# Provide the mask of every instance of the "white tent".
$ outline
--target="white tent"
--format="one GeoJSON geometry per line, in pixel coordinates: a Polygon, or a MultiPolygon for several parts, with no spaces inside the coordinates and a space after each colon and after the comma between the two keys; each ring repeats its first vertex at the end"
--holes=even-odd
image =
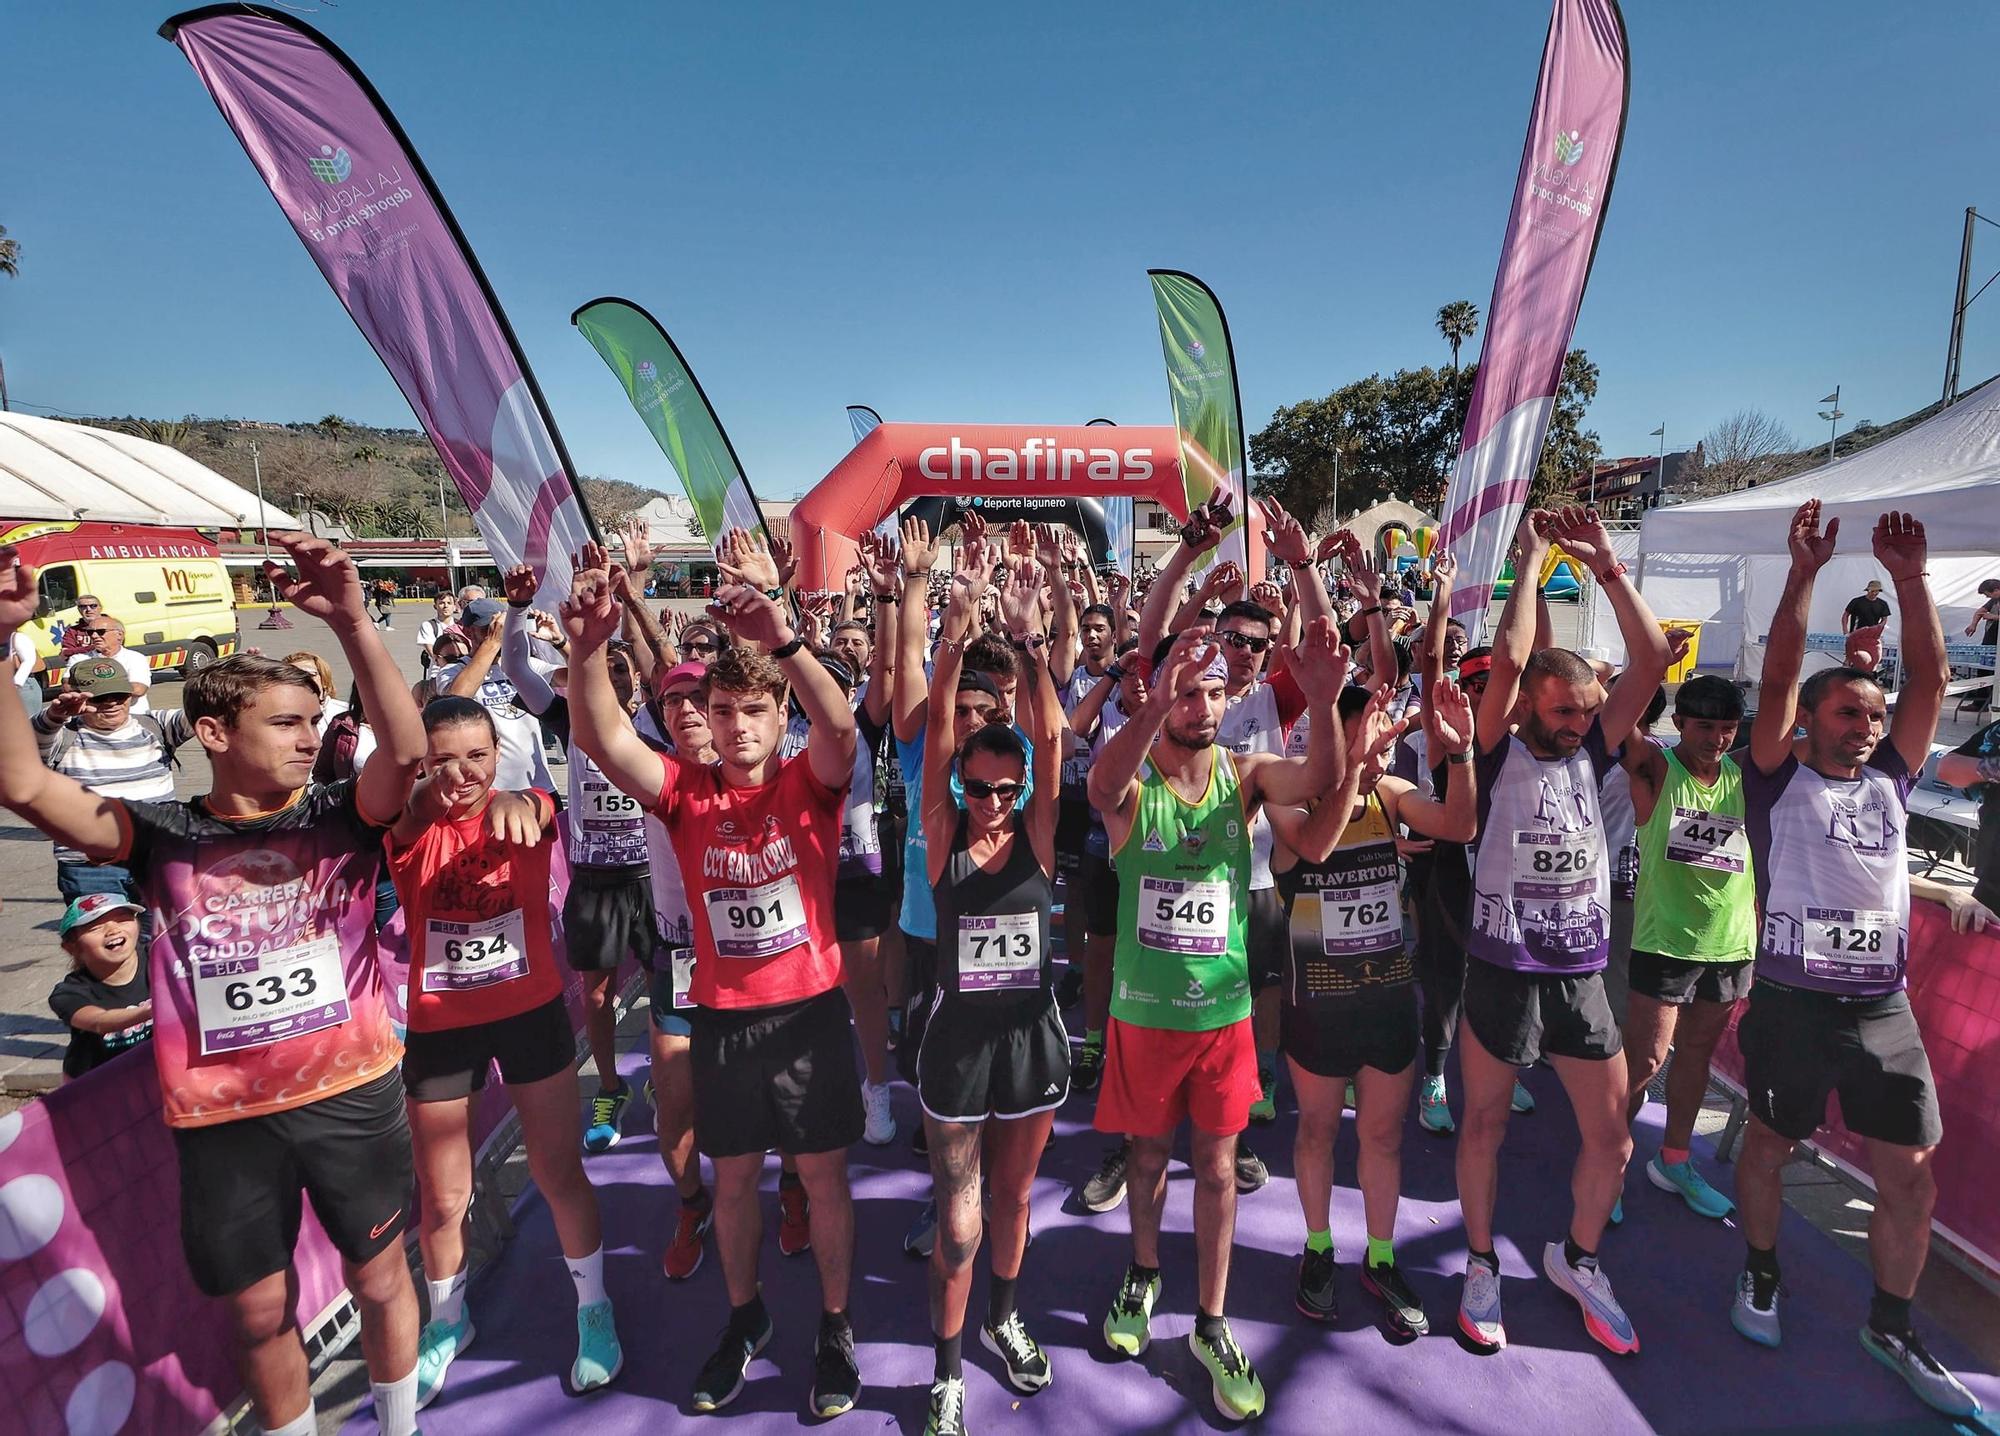
{"type": "Polygon", "coordinates": [[[260,506],[257,497],[175,448],[129,435],[17,413],[0,413],[0,518],[16,520],[77,520],[201,528],[300,527],[299,519],[275,505],[260,506]]]}
{"type": "MultiPolygon", "coordinates": [[[[1932,556],[1930,586],[1949,640],[1957,639],[1979,601],[1975,590],[1980,579],[2000,576],[2000,381],[1992,382],[1901,434],[1790,479],[1701,501],[1653,510],[1644,517],[1634,568],[1650,605],[1660,617],[1704,620],[1699,667],[1754,676],[1789,565],[1787,537],[1790,515],[1809,497],[1823,500],[1825,518],[1841,520],[1837,554],[1817,578],[1808,625],[1810,632],[1839,632],[1841,611],[1873,579],[1887,579],[1870,550],[1870,534],[1878,515],[1890,509],[1909,512],[1925,524],[1932,556]]],[[[1601,608],[1596,625],[1597,641],[1618,650],[1615,621],[1601,608]]],[[[1899,640],[1901,614],[1892,612],[1888,638],[1899,640]]]]}

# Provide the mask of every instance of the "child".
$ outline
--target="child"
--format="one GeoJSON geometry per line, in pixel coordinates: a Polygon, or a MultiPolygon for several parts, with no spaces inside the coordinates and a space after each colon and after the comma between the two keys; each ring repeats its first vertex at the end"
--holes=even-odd
{"type": "Polygon", "coordinates": [[[152,1004],[140,937],[140,906],[115,893],[89,893],[73,900],[58,926],[61,943],[72,962],[72,971],[50,992],[49,1004],[54,1014],[69,1026],[72,1036],[63,1064],[65,1079],[75,1079],[152,1036],[152,1004]]]}

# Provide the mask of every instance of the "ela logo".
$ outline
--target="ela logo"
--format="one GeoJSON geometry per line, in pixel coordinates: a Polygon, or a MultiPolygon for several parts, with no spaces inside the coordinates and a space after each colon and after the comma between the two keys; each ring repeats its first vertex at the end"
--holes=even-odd
{"type": "Polygon", "coordinates": [[[352,171],[352,162],[349,154],[344,148],[336,149],[329,145],[322,145],[319,157],[309,157],[307,163],[313,175],[327,185],[336,185],[348,179],[352,171]]]}
{"type": "Polygon", "coordinates": [[[1205,357],[1206,349],[1202,341],[1197,337],[1191,337],[1184,346],[1188,355],[1198,361],[1205,357]]]}
{"type": "Polygon", "coordinates": [[[1582,158],[1585,151],[1585,143],[1581,139],[1579,131],[1572,130],[1566,133],[1559,130],[1555,137],[1554,146],[1557,159],[1566,166],[1573,166],[1582,158]]]}
{"type": "Polygon", "coordinates": [[[641,360],[636,367],[636,374],[639,380],[650,385],[657,382],[658,374],[656,366],[649,360],[641,360]]]}

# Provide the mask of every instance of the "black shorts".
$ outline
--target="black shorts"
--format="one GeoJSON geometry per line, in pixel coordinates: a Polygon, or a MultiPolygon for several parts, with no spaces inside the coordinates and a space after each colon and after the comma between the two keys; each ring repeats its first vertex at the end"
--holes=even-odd
{"type": "Polygon", "coordinates": [[[885,805],[877,818],[877,830],[882,856],[882,870],[880,884],[893,913],[902,898],[906,820],[901,801],[885,805]]]}
{"type": "Polygon", "coordinates": [[[1328,1078],[1351,1078],[1364,1066],[1393,1075],[1409,1069],[1420,1049],[1419,1006],[1413,982],[1370,988],[1306,1006],[1283,1003],[1280,1009],[1280,1051],[1311,1075],[1328,1078]]]}
{"type": "Polygon", "coordinates": [[[563,999],[558,997],[527,1011],[498,1021],[432,1031],[407,1032],[402,1076],[410,1099],[419,1103],[458,1100],[484,1088],[490,1066],[497,1060],[503,1084],[525,1085],[551,1078],[575,1065],[577,1040],[563,999]]]}
{"type": "Polygon", "coordinates": [[[629,952],[650,971],[658,938],[650,877],[645,866],[604,869],[572,867],[570,885],[562,908],[567,957],[570,967],[581,972],[615,972],[629,952]]]}
{"type": "Polygon", "coordinates": [[[1083,861],[1092,826],[1090,806],[1082,797],[1065,796],[1059,799],[1057,827],[1055,833],[1055,852],[1058,878],[1074,880],[1083,861]]]}
{"type": "Polygon", "coordinates": [[[213,1298],[236,1293],[291,1265],[302,1218],[302,1197],[308,1199],[335,1248],[351,1264],[362,1265],[398,1241],[407,1223],[413,1184],[411,1143],[400,1075],[393,1070],[360,1087],[291,1110],[203,1127],[173,1129],[180,1169],[182,1248],[197,1288],[213,1298]]]}
{"type": "Polygon", "coordinates": [[[930,1006],[930,997],[937,984],[937,955],[935,941],[918,937],[901,928],[904,945],[907,999],[903,1035],[896,1048],[898,1074],[913,1087],[917,1080],[917,1058],[930,1006]]]}
{"type": "Polygon", "coordinates": [[[1065,893],[1065,925],[1075,920],[1081,933],[1092,936],[1115,936],[1118,929],[1119,883],[1116,871],[1107,857],[1086,853],[1081,857],[1078,869],[1067,885],[1065,893]]]}
{"type": "Polygon", "coordinates": [[[1274,887],[1250,890],[1246,918],[1246,943],[1250,983],[1253,993],[1281,983],[1291,942],[1289,924],[1281,896],[1274,887]]]}
{"type": "Polygon", "coordinates": [[[879,937],[888,928],[892,910],[889,892],[874,874],[837,879],[834,890],[834,905],[836,937],[839,942],[857,942],[879,937]]]}
{"type": "Polygon", "coordinates": [[[1628,973],[1630,992],[1666,1005],[1683,1005],[1698,1001],[1731,1006],[1749,993],[1753,979],[1753,961],[1700,961],[1681,959],[1634,949],[1630,954],[1628,973]]]}
{"type": "Polygon", "coordinates": [[[1001,1120],[1022,1118],[1059,1107],[1069,1094],[1069,1039],[1051,995],[1044,993],[1038,1002],[991,1009],[976,1003],[942,1001],[943,994],[934,989],[917,1061],[916,1091],[927,1115],[941,1122],[978,1122],[990,1117],[1001,1120]]]}
{"type": "Polygon", "coordinates": [[[1923,1041],[1906,992],[1858,999],[1799,989],[1764,980],[1755,983],[1737,1033],[1750,1111],[1769,1128],[1792,1141],[1806,1140],[1825,1120],[1828,1093],[1839,1092],[1843,1124],[1856,1135],[1906,1147],[1930,1147],[1941,1141],[1942,1125],[1935,1084],[1923,1041]]]}
{"type": "Polygon", "coordinates": [[[1529,1066],[1545,1055],[1607,1061],[1622,1050],[1621,1032],[1611,1012],[1601,970],[1571,977],[1519,972],[1474,958],[1466,963],[1462,1016],[1484,1048],[1497,1059],[1515,1066],[1529,1066]]]}
{"type": "Polygon", "coordinates": [[[848,1002],[837,987],[813,998],[774,1007],[739,1010],[688,1008],[697,1147],[711,1158],[742,1156],[776,1149],[785,1154],[811,1154],[844,1149],[859,1139],[865,1125],[848,1002]]]}

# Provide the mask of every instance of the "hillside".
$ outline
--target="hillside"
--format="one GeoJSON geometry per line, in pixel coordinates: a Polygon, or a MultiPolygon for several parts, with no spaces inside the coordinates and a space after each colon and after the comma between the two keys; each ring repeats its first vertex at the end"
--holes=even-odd
{"type": "MultiPolygon", "coordinates": [[[[439,484],[445,473],[434,449],[420,429],[373,429],[330,414],[317,423],[282,424],[236,419],[105,417],[76,421],[169,444],[254,493],[259,468],[268,502],[293,511],[309,507],[361,537],[435,537],[440,533],[439,484]]],[[[605,533],[656,492],[627,482],[586,476],[581,481],[586,501],[605,533]]],[[[450,482],[443,484],[450,536],[474,534],[469,513],[450,482]]]]}

